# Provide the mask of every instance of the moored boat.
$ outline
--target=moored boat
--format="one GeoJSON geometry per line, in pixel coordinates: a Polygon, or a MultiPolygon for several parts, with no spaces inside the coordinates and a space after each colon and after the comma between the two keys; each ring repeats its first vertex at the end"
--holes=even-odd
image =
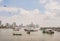
{"type": "Polygon", "coordinates": [[[27,31],[27,34],[30,34],[30,31],[27,31]]]}
{"type": "Polygon", "coordinates": [[[13,35],[20,35],[21,37],[22,34],[13,33],[13,35]]]}
{"type": "Polygon", "coordinates": [[[52,34],[54,34],[54,31],[52,30],[43,30],[43,33],[52,34]]]}

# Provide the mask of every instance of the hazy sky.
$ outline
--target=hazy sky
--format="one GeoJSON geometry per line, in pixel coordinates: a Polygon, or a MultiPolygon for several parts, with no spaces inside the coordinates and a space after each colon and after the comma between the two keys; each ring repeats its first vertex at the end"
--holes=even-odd
{"type": "Polygon", "coordinates": [[[32,22],[35,24],[39,24],[41,26],[60,26],[60,0],[0,0],[0,20],[2,20],[3,24],[8,23],[6,22],[10,23],[15,22],[18,24],[19,24],[23,23],[24,25],[29,24],[32,22]]]}

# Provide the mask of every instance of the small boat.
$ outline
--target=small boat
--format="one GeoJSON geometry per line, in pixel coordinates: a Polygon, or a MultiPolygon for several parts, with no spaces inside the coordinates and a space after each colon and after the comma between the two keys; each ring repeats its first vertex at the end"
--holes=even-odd
{"type": "Polygon", "coordinates": [[[39,30],[29,28],[28,29],[24,29],[25,32],[26,30],[27,34],[30,34],[32,32],[37,32],[39,30]]]}
{"type": "Polygon", "coordinates": [[[27,34],[30,34],[30,31],[27,31],[27,34]]]}
{"type": "Polygon", "coordinates": [[[13,33],[13,35],[20,35],[21,37],[22,34],[13,33]]]}
{"type": "Polygon", "coordinates": [[[43,29],[43,33],[46,33],[45,29],[44,31],[43,29]]]}
{"type": "Polygon", "coordinates": [[[35,32],[39,30],[32,30],[24,29],[24,31],[26,31],[35,32]]]}
{"type": "Polygon", "coordinates": [[[24,29],[24,31],[29,31],[26,29],[24,29]]]}
{"type": "Polygon", "coordinates": [[[60,32],[60,29],[58,29],[54,31],[60,32]]]}
{"type": "Polygon", "coordinates": [[[48,30],[47,33],[50,34],[54,34],[54,32],[52,30],[48,30]]]}
{"type": "Polygon", "coordinates": [[[39,30],[30,30],[31,32],[35,32],[39,30]]]}
{"type": "Polygon", "coordinates": [[[43,30],[43,33],[52,34],[54,34],[54,31],[50,30],[43,30]]]}

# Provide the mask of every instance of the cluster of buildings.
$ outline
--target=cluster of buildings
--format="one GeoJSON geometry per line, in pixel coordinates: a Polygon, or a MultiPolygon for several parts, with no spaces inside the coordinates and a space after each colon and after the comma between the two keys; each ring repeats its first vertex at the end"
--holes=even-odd
{"type": "Polygon", "coordinates": [[[23,24],[17,25],[16,22],[14,22],[11,24],[7,23],[4,25],[3,26],[1,19],[0,22],[0,28],[13,28],[17,27],[22,28],[29,28],[27,27],[34,28],[38,28],[39,26],[40,25],[36,25],[32,23],[31,24],[27,24],[25,27],[23,24]]]}
{"type": "Polygon", "coordinates": [[[4,25],[3,26],[1,19],[0,22],[0,28],[12,28],[13,26],[8,23],[7,23],[4,25]]]}

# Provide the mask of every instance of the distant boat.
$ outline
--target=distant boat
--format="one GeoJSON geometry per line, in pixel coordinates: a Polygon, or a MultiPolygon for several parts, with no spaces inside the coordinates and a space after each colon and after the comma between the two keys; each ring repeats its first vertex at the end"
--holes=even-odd
{"type": "Polygon", "coordinates": [[[15,30],[15,28],[12,34],[15,35],[22,35],[19,30],[15,30]]]}
{"type": "Polygon", "coordinates": [[[60,29],[56,29],[55,31],[60,32],[60,29]]]}
{"type": "Polygon", "coordinates": [[[27,31],[27,34],[30,34],[30,31],[27,31]]]}
{"type": "Polygon", "coordinates": [[[20,35],[21,37],[22,34],[13,33],[13,35],[20,35]]]}
{"type": "Polygon", "coordinates": [[[28,31],[28,29],[24,29],[24,31],[28,31]]]}
{"type": "Polygon", "coordinates": [[[52,30],[43,30],[43,33],[52,34],[54,34],[54,31],[52,30]]]}
{"type": "Polygon", "coordinates": [[[30,29],[32,30],[24,29],[24,31],[28,31],[33,32],[39,31],[38,30],[34,30],[30,29]]]}

